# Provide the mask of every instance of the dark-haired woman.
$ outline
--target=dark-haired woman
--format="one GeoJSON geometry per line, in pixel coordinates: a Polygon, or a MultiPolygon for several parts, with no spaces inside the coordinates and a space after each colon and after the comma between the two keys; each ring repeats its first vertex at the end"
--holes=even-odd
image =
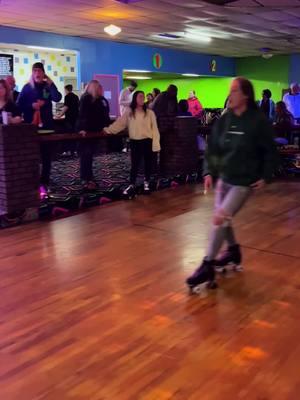
{"type": "Polygon", "coordinates": [[[133,96],[133,99],[129,110],[120,118],[107,128],[103,129],[108,133],[116,134],[127,128],[129,133],[131,153],[131,161],[130,184],[128,188],[124,192],[124,196],[135,190],[136,181],[138,173],[139,166],[142,160],[144,160],[145,171],[144,182],[144,192],[149,194],[150,190],[149,183],[151,175],[153,152],[157,152],[160,151],[160,135],[157,126],[156,118],[154,112],[148,109],[145,103],[145,94],[141,91],[136,91],[133,96]]]}
{"type": "Polygon", "coordinates": [[[178,116],[185,117],[192,117],[192,113],[189,110],[189,104],[187,100],[183,99],[179,101],[178,106],[178,116]]]}
{"type": "Polygon", "coordinates": [[[205,191],[211,189],[213,184],[213,176],[218,176],[219,180],[216,187],[215,208],[211,234],[206,255],[200,267],[187,280],[187,285],[192,289],[201,284],[206,284],[211,287],[215,287],[215,267],[223,268],[232,263],[237,267],[241,266],[242,257],[240,247],[235,237],[232,225],[233,218],[244,205],[253,190],[262,189],[271,178],[274,170],[276,159],[276,148],[271,124],[258,108],[255,102],[254,91],[251,82],[243,78],[237,78],[232,82],[229,99],[229,110],[216,123],[211,134],[206,152],[205,181],[205,191]],[[216,258],[225,240],[229,247],[217,261],[216,258]]]}
{"type": "Polygon", "coordinates": [[[154,99],[153,95],[151,94],[153,93],[148,93],[146,96],[146,101],[147,99],[146,103],[147,107],[150,107],[151,109],[151,104],[153,103],[154,99]]]}
{"type": "Polygon", "coordinates": [[[154,88],[152,92],[153,100],[161,93],[160,89],[156,88],[154,88]]]}
{"type": "Polygon", "coordinates": [[[261,110],[271,122],[274,122],[275,118],[275,104],[273,100],[271,99],[272,95],[271,91],[268,89],[264,89],[262,93],[262,100],[259,101],[258,105],[261,110]]]}

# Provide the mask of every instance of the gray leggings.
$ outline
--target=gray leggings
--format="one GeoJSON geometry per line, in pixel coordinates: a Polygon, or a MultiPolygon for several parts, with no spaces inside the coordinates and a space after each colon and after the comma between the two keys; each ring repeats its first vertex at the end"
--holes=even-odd
{"type": "Polygon", "coordinates": [[[221,214],[226,215],[225,221],[222,224],[218,225],[214,223],[211,231],[208,249],[207,258],[210,261],[215,259],[222,246],[225,239],[230,247],[236,244],[236,242],[232,225],[232,219],[242,207],[250,196],[251,191],[250,187],[231,185],[219,180],[216,187],[215,202],[215,215],[221,214]]]}

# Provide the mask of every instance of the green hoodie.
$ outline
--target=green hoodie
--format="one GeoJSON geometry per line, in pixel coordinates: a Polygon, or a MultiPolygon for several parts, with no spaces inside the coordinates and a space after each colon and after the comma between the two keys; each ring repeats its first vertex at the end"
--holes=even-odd
{"type": "Polygon", "coordinates": [[[260,110],[253,109],[249,109],[240,116],[236,116],[232,111],[229,111],[220,118],[214,125],[208,141],[208,145],[205,156],[204,171],[204,175],[218,176],[227,183],[240,186],[249,186],[258,180],[263,179],[267,182],[271,180],[277,161],[277,155],[272,126],[260,110]]]}

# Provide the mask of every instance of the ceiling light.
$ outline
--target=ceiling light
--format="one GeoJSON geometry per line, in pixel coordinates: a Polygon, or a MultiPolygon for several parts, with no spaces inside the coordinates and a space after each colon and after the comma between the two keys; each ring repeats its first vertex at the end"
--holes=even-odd
{"type": "Polygon", "coordinates": [[[50,51],[64,52],[68,52],[71,50],[64,49],[54,48],[38,46],[26,46],[27,48],[39,50],[50,51]]]}
{"type": "Polygon", "coordinates": [[[182,76],[191,77],[199,77],[200,75],[199,74],[189,73],[186,73],[182,74],[182,76]]]}
{"type": "Polygon", "coordinates": [[[142,70],[127,69],[123,71],[126,73],[151,73],[151,71],[143,70],[142,70]]]}
{"type": "Polygon", "coordinates": [[[197,34],[195,33],[191,33],[187,32],[189,33],[185,33],[185,38],[188,39],[200,42],[206,43],[210,43],[212,41],[211,37],[203,35],[202,33],[197,34]]]}
{"type": "Polygon", "coordinates": [[[165,33],[160,33],[162,34],[158,34],[154,36],[162,39],[174,40],[177,40],[181,38],[181,36],[173,34],[165,33]]]}
{"type": "Polygon", "coordinates": [[[263,55],[262,53],[262,58],[267,59],[269,59],[273,57],[273,54],[271,53],[264,53],[263,55]]]}
{"type": "Polygon", "coordinates": [[[106,27],[105,26],[104,30],[107,34],[111,36],[115,36],[121,32],[123,30],[119,27],[114,25],[110,25],[106,27]]]}
{"type": "Polygon", "coordinates": [[[152,79],[152,77],[142,76],[126,76],[125,79],[131,80],[129,79],[136,80],[147,80],[152,79]]]}
{"type": "Polygon", "coordinates": [[[273,57],[272,49],[271,48],[267,48],[267,47],[265,48],[261,48],[259,49],[262,54],[262,57],[265,59],[269,59],[273,57]]]}

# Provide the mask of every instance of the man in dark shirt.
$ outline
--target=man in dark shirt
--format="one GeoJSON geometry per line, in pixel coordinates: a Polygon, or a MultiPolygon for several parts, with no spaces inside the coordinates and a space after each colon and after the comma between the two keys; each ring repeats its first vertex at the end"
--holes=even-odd
{"type": "Polygon", "coordinates": [[[75,127],[78,116],[79,108],[79,99],[77,95],[73,93],[73,86],[71,85],[66,85],[65,88],[65,93],[64,106],[60,115],[61,118],[64,114],[65,116],[65,127],[67,131],[71,132],[75,132],[75,127]]]}
{"type": "Polygon", "coordinates": [[[151,107],[155,114],[158,119],[161,117],[167,116],[176,117],[178,112],[178,106],[177,95],[178,89],[175,85],[171,84],[166,91],[159,94],[151,105],[151,107]]]}

